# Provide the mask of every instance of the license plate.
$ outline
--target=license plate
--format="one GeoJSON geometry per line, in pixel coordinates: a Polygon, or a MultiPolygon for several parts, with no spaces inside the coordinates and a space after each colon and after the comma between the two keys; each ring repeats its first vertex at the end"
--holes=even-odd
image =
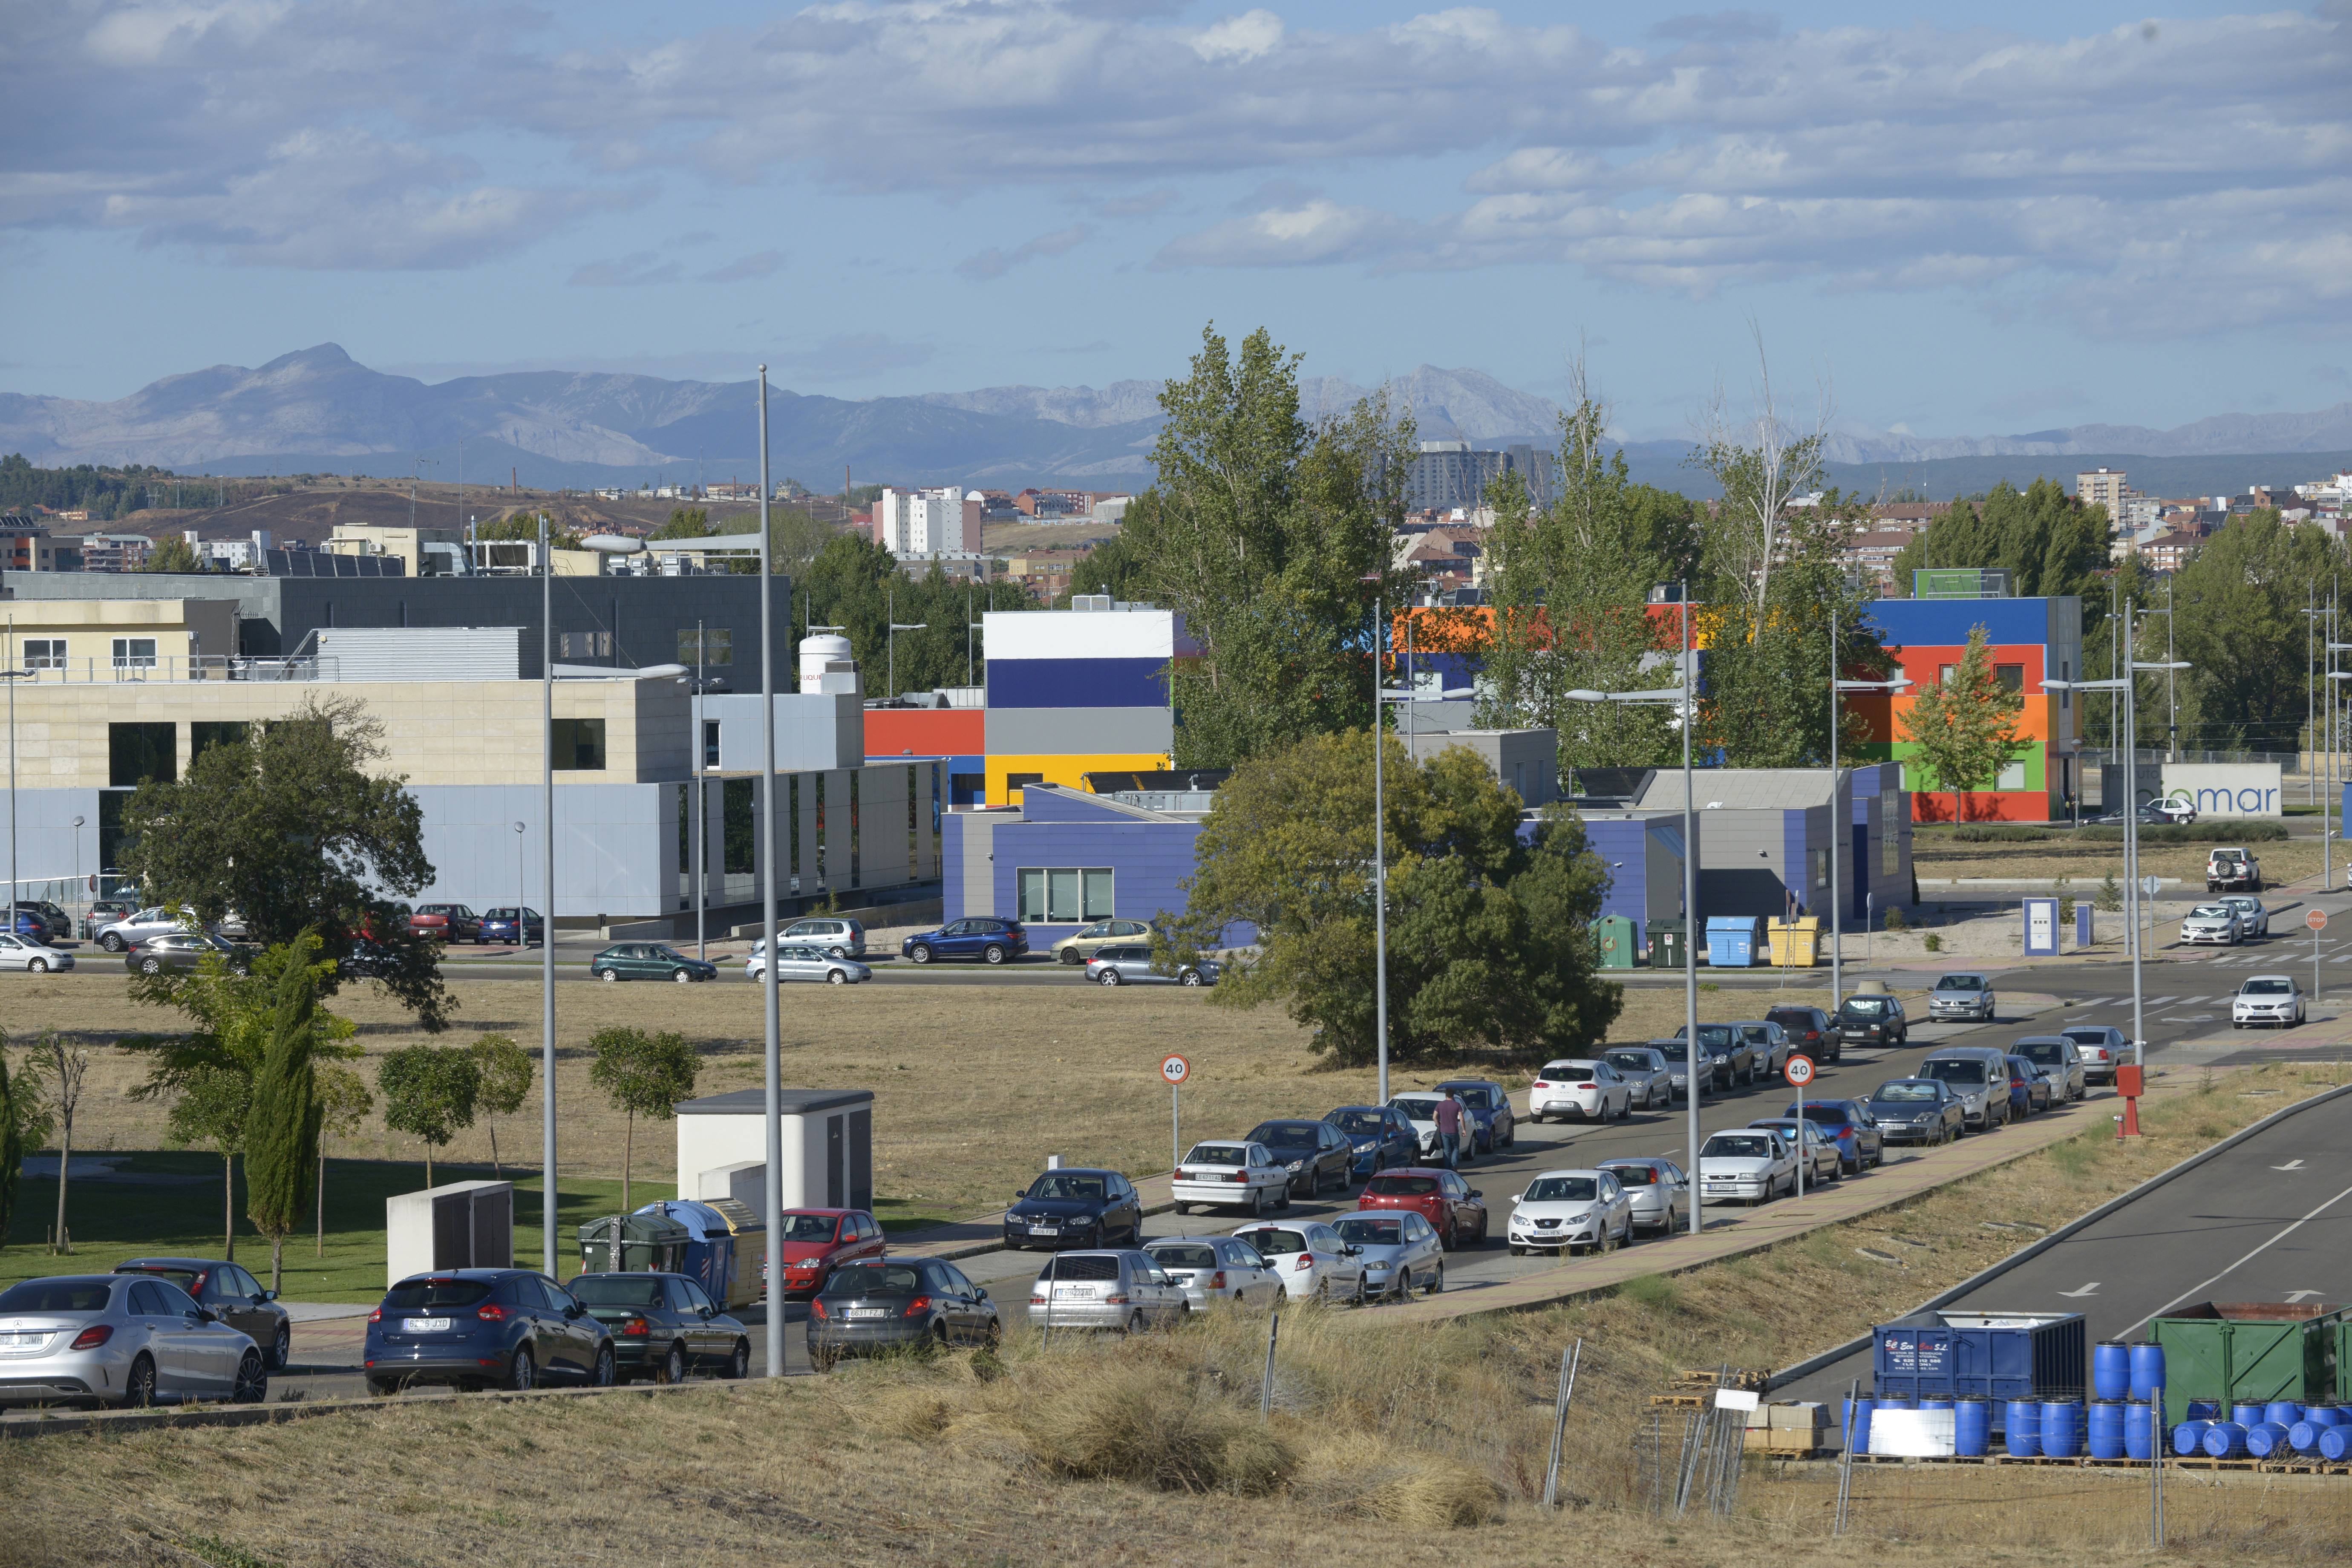
{"type": "Polygon", "coordinates": [[[46,1331],[35,1332],[0,1332],[0,1350],[31,1348],[43,1343],[48,1336],[46,1331]]]}
{"type": "Polygon", "coordinates": [[[1034,1236],[1047,1236],[1058,1234],[1058,1226],[1032,1225],[1029,1228],[1029,1233],[1034,1236]]]}
{"type": "Polygon", "coordinates": [[[1092,1286],[1056,1285],[1053,1292],[1055,1299],[1090,1300],[1098,1295],[1098,1288],[1092,1286]]]}
{"type": "Polygon", "coordinates": [[[447,1331],[451,1327],[452,1320],[446,1317],[410,1318],[404,1321],[404,1327],[408,1332],[420,1333],[447,1331]]]}
{"type": "Polygon", "coordinates": [[[880,1319],[888,1316],[888,1309],[881,1308],[865,1308],[861,1309],[849,1309],[845,1315],[853,1320],[863,1320],[880,1319]]]}

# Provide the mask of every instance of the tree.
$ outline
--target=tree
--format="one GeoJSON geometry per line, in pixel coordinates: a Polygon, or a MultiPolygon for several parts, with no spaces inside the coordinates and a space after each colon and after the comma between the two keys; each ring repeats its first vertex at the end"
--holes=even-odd
{"type": "MultiPolygon", "coordinates": [[[[385,754],[382,724],[356,700],[310,697],[293,715],[198,752],[181,781],[146,781],[124,805],[121,866],[158,902],[186,904],[207,922],[239,910],[261,942],[279,945],[314,930],[330,953],[341,953],[362,935],[385,947],[393,961],[380,983],[431,1032],[445,1028],[453,1002],[439,973],[437,943],[407,929],[404,908],[390,900],[417,894],[436,875],[422,847],[422,809],[401,778],[373,773],[385,754]]],[[[331,994],[341,982],[331,974],[321,988],[331,994]]]]}
{"type": "Polygon", "coordinates": [[[712,533],[708,509],[698,508],[674,508],[668,518],[651,535],[652,539],[661,541],[703,538],[712,533]]]}
{"type": "Polygon", "coordinates": [[[419,1044],[388,1052],[378,1068],[378,1087],[385,1100],[384,1120],[387,1129],[416,1136],[425,1146],[426,1186],[433,1186],[433,1152],[472,1124],[477,1111],[480,1082],[480,1061],[469,1048],[419,1044]]]}
{"type": "Polygon", "coordinates": [[[2082,599],[2085,643],[2101,630],[2107,605],[2096,580],[2109,569],[2113,528],[2104,507],[2084,504],[2053,479],[2038,477],[2021,493],[2003,479],[1976,502],[1956,498],[1947,514],[1918,532],[1897,554],[1890,570],[1896,596],[1909,596],[1914,569],[1939,567],[1999,568],[2009,572],[2016,596],[2076,596],[2082,599]]]}
{"type": "Polygon", "coordinates": [[[509,1036],[497,1032],[478,1038],[471,1047],[478,1064],[478,1110],[487,1118],[493,1158],[494,1176],[499,1173],[495,1117],[517,1113],[535,1081],[533,1058],[509,1036]]]}
{"type": "MultiPolygon", "coordinates": [[[[0,1031],[0,1247],[5,1247],[18,1198],[22,1160],[26,1150],[39,1147],[49,1135],[53,1120],[42,1095],[39,1076],[29,1060],[12,1077],[5,1057],[5,1031],[0,1031]]],[[[61,1167],[59,1178],[61,1189],[65,1175],[61,1167]]]]}
{"type": "MultiPolygon", "coordinates": [[[[1699,719],[1701,742],[1738,767],[1780,768],[1825,766],[1829,754],[1831,637],[1834,626],[1841,678],[1882,679],[1894,666],[1869,616],[1871,603],[1849,578],[1843,552],[1852,522],[1799,515],[1780,531],[1782,557],[1773,577],[1768,613],[1760,629],[1752,629],[1744,610],[1725,595],[1694,615],[1706,647],[1699,719]]],[[[1849,749],[1869,737],[1866,718],[1849,705],[1841,708],[1841,747],[1849,749]]]]}
{"type": "Polygon", "coordinates": [[[863,533],[834,533],[808,567],[793,596],[793,624],[799,629],[812,623],[842,626],[866,677],[868,692],[887,684],[885,672],[895,668],[895,685],[899,692],[967,684],[967,671],[976,682],[984,666],[985,647],[975,633],[968,642],[965,626],[988,609],[1030,609],[1035,606],[1021,585],[1004,581],[980,585],[942,574],[909,575],[890,553],[863,533]],[[887,629],[893,622],[924,628],[897,635],[894,647],[887,629]]]}
{"type": "Polygon", "coordinates": [[[1969,819],[1968,794],[1991,784],[2021,741],[2012,721],[2022,711],[2023,697],[2002,683],[1991,664],[1986,626],[1973,626],[1960,661],[1941,682],[1929,685],[1919,694],[1901,721],[1907,737],[1916,744],[1918,760],[1933,777],[1933,787],[1956,792],[1958,820],[1969,819]]]}
{"type": "Polygon", "coordinates": [[[54,1251],[68,1255],[72,1249],[67,1222],[67,1206],[74,1124],[89,1064],[86,1053],[69,1047],[62,1035],[53,1029],[41,1036],[29,1058],[20,1065],[12,1096],[16,1101],[20,1137],[26,1141],[55,1134],[58,1140],[59,1158],[57,1215],[51,1246],[54,1251]]]}
{"type": "MultiPolygon", "coordinates": [[[[2172,578],[2169,601],[2151,583],[2138,589],[2139,609],[2172,607],[2175,656],[2192,667],[2180,677],[2182,723],[2197,747],[2295,750],[2311,691],[2311,634],[2304,612],[2315,597],[2324,609],[2334,584],[2352,563],[2340,538],[2318,527],[2288,525],[2267,508],[2233,521],[2210,537],[2172,578]]],[[[2153,639],[2141,656],[2155,661],[2165,658],[2161,625],[2150,622],[2153,639]]]]}
{"type": "Polygon", "coordinates": [[[374,1107],[374,1099],[359,1075],[347,1067],[332,1065],[315,1068],[316,1096],[320,1114],[320,1139],[319,1143],[316,1199],[317,1256],[323,1257],[324,1214],[327,1157],[325,1147],[326,1136],[350,1137],[359,1131],[374,1107]]]}
{"type": "Polygon", "coordinates": [[[1750,323],[1759,360],[1757,408],[1748,419],[1729,416],[1720,390],[1703,416],[1700,441],[1685,461],[1711,476],[1722,490],[1705,544],[1714,586],[1726,596],[1719,602],[1740,605],[1747,615],[1752,640],[1765,635],[1772,574],[1782,554],[1781,534],[1791,499],[1820,487],[1825,472],[1823,455],[1828,422],[1827,395],[1813,431],[1800,436],[1782,420],[1777,405],[1760,329],[1750,323]]]}
{"type": "Polygon", "coordinates": [[[590,1068],[591,1082],[606,1091],[613,1105],[625,1115],[623,1209],[631,1209],[634,1121],[640,1114],[657,1121],[672,1120],[677,1102],[691,1097],[700,1065],[693,1050],[679,1035],[669,1032],[649,1033],[629,1026],[612,1026],[595,1033],[589,1043],[594,1057],[590,1068]]]}
{"type": "Polygon", "coordinates": [[[271,1290],[281,1289],[284,1241],[299,1217],[299,1208],[319,1148],[321,1115],[314,1056],[317,1041],[318,978],[309,965],[289,963],[279,973],[267,1049],[254,1083],[246,1138],[248,1184],[247,1215],[271,1246],[271,1290]]]}
{"type": "Polygon", "coordinates": [[[478,541],[534,542],[539,540],[541,524],[545,522],[550,531],[549,543],[551,549],[575,550],[581,548],[581,537],[576,532],[563,530],[539,512],[518,512],[476,525],[475,536],[478,541]]]}
{"type": "Polygon", "coordinates": [[[150,574],[192,574],[203,571],[204,567],[184,538],[178,534],[167,534],[158,539],[138,571],[150,574]]]}

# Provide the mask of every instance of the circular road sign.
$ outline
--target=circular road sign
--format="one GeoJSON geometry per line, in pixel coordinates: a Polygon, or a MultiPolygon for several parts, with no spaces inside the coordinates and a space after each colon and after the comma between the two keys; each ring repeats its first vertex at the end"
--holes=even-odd
{"type": "Polygon", "coordinates": [[[1163,1059],[1160,1069],[1164,1079],[1172,1085],[1180,1084],[1187,1079],[1190,1070],[1189,1062],[1181,1055],[1171,1055],[1163,1059]]]}
{"type": "Polygon", "coordinates": [[[2326,911],[2314,908],[2306,913],[2305,924],[2315,932],[2323,931],[2328,923],[2328,917],[2326,911]]]}
{"type": "Polygon", "coordinates": [[[1784,1069],[1784,1076],[1791,1086],[1801,1089],[1810,1084],[1815,1076],[1815,1065],[1810,1058],[1797,1054],[1790,1058],[1784,1069]]]}

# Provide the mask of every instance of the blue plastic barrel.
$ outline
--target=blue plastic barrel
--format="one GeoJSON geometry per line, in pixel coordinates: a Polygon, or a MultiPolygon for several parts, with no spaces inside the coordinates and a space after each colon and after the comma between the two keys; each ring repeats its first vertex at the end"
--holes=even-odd
{"type": "Polygon", "coordinates": [[[2120,1401],[2102,1399],[2092,1402],[2087,1407],[2087,1453],[2095,1459],[2112,1460],[2125,1457],[2124,1405],[2120,1401]]]}
{"type": "Polygon", "coordinates": [[[2042,1444],[2044,1456],[2054,1458],[2070,1458],[2081,1456],[2084,1441],[2084,1406],[2080,1401],[2044,1401],[2042,1405],[2042,1444]]]}
{"type": "Polygon", "coordinates": [[[2201,1452],[2204,1437],[2214,1424],[2210,1419],[2199,1418],[2179,1423],[2172,1431],[2173,1452],[2180,1456],[2191,1456],[2201,1452]]]}
{"type": "Polygon", "coordinates": [[[1843,1402],[1843,1417],[1851,1451],[1859,1454],[1868,1454],[1871,1421],[1877,1403],[1871,1395],[1864,1395],[1857,1399],[1848,1399],[1843,1402]]]}
{"type": "Polygon", "coordinates": [[[2221,1419],[2221,1406],[2218,1401],[2192,1400],[2186,1405],[2185,1419],[2210,1421],[2221,1419]]]}
{"type": "Polygon", "coordinates": [[[2264,1406],[2263,1424],[2291,1426],[2302,1418],[2302,1406],[2294,1401],[2273,1401],[2264,1406]]]}
{"type": "Polygon", "coordinates": [[[2242,1422],[2215,1422],[2202,1436],[2202,1448],[2208,1457],[2218,1458],[2242,1457],[2246,1451],[2247,1426],[2242,1422]]]}
{"type": "Polygon", "coordinates": [[[2160,1415],[2148,1401],[2132,1400],[2124,1405],[2124,1437],[2125,1458],[2144,1462],[2153,1458],[2160,1415]]]}
{"type": "Polygon", "coordinates": [[[1875,1396],[1875,1408],[1881,1410],[1909,1410],[1917,1407],[1915,1399],[1909,1395],[1896,1394],[1884,1394],[1875,1396]]]}
{"type": "Polygon", "coordinates": [[[2129,1348],[2129,1398],[2149,1400],[2156,1389],[2165,1384],[2165,1353],[2162,1345],[2152,1342],[2133,1343],[2129,1348]]]}
{"type": "Polygon", "coordinates": [[[1918,1402],[1917,1408],[1923,1411],[1933,1410],[1948,1410],[1954,1407],[1954,1398],[1946,1396],[1922,1396],[1918,1402]]]}
{"type": "Polygon", "coordinates": [[[2288,1445],[2296,1453],[2309,1455],[2316,1451],[2322,1434],[2332,1428],[2306,1420],[2296,1424],[2288,1430],[2288,1445]]]}
{"type": "Polygon", "coordinates": [[[2352,1452],[2352,1425],[2338,1425],[2323,1430],[2316,1449],[2322,1458],[2333,1462],[2344,1459],[2347,1452],[2352,1452]]]}
{"type": "Polygon", "coordinates": [[[2011,1400],[2007,1402],[2004,1413],[2004,1426],[2007,1453],[2018,1457],[2039,1457],[2041,1453],[2041,1407],[2039,1402],[2028,1400],[2011,1400]]]}
{"type": "Polygon", "coordinates": [[[1955,1403],[1955,1455],[1960,1457],[1984,1457],[1989,1451],[1990,1433],[1990,1408],[1988,1401],[1981,1397],[1961,1397],[1955,1403]]]}
{"type": "Polygon", "coordinates": [[[2091,1369],[2094,1398],[2103,1400],[2120,1400],[2126,1396],[2131,1386],[2130,1347],[2124,1341],[2098,1342],[2093,1348],[2091,1369]]]}
{"type": "MultiPolygon", "coordinates": [[[[2342,1406],[2315,1405],[2308,1408],[2305,1413],[2305,1419],[2323,1426],[2352,1424],[2352,1415],[2342,1406]]],[[[2339,1368],[2339,1377],[2344,1374],[2339,1368]]]]}
{"type": "Polygon", "coordinates": [[[2239,1402],[2231,1404],[2229,1420],[2231,1424],[2247,1426],[2262,1424],[2267,1415],[2268,1406],[2265,1403],[2239,1402]]]}
{"type": "Polygon", "coordinates": [[[2247,1429],[2245,1442],[2247,1452],[2254,1458],[2263,1458],[2284,1451],[2290,1447],[2289,1440],[2290,1428],[2275,1423],[2264,1423],[2247,1429]]]}

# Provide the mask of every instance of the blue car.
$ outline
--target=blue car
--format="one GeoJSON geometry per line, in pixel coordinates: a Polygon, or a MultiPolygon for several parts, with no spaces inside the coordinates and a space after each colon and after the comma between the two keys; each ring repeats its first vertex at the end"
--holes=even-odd
{"type": "Polygon", "coordinates": [[[386,1394],[411,1384],[444,1382],[466,1390],[492,1386],[525,1391],[544,1382],[610,1386],[618,1372],[611,1331],[562,1287],[541,1274],[522,1269],[464,1268],[413,1276],[394,1285],[367,1321],[362,1363],[371,1393],[386,1394]]]}
{"type": "Polygon", "coordinates": [[[509,906],[490,909],[480,917],[480,942],[521,945],[543,942],[545,935],[542,917],[534,910],[509,906]]]}
{"type": "Polygon", "coordinates": [[[1885,1136],[1864,1102],[1853,1100],[1808,1100],[1791,1103],[1780,1115],[1791,1119],[1801,1115],[1814,1123],[1819,1131],[1837,1144],[1843,1172],[1854,1174],[1883,1164],[1885,1136]]]}
{"type": "Polygon", "coordinates": [[[1351,1174],[1366,1177],[1391,1166],[1412,1166],[1419,1162],[1419,1139],[1410,1121],[1393,1107],[1359,1105],[1338,1108],[1322,1118],[1349,1138],[1352,1151],[1351,1174]]]}
{"type": "Polygon", "coordinates": [[[910,935],[901,942],[901,954],[918,965],[946,958],[975,958],[990,965],[1003,964],[1026,955],[1030,947],[1025,929],[1016,921],[997,917],[976,917],[950,921],[937,930],[910,935]]]}

